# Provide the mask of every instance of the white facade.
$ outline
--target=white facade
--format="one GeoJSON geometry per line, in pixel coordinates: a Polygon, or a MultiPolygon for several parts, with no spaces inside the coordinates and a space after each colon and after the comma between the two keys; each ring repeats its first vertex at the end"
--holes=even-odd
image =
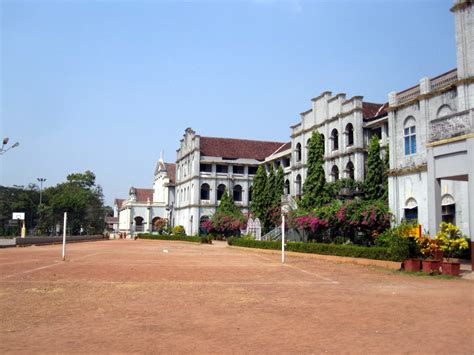
{"type": "Polygon", "coordinates": [[[456,0],[452,10],[455,14],[457,57],[458,68],[431,79],[423,78],[417,86],[401,92],[389,94],[389,123],[393,143],[390,147],[390,158],[391,176],[389,180],[389,205],[397,220],[417,215],[418,221],[426,231],[435,234],[440,220],[453,221],[466,235],[472,235],[469,225],[474,226],[474,198],[473,194],[474,176],[473,128],[474,90],[474,12],[472,3],[460,0],[456,0]]]}
{"type": "Polygon", "coordinates": [[[265,142],[222,138],[204,137],[196,134],[192,129],[187,128],[177,152],[176,171],[176,202],[174,208],[175,218],[173,223],[184,227],[187,234],[192,235],[199,233],[199,228],[202,217],[211,217],[220,202],[220,197],[224,189],[233,196],[235,204],[240,207],[243,213],[248,213],[251,185],[258,166],[265,158],[265,151],[268,155],[285,144],[277,142],[265,142]]]}
{"type": "Polygon", "coordinates": [[[153,189],[144,189],[131,187],[129,191],[129,197],[125,200],[116,200],[116,205],[114,209],[114,215],[118,216],[119,220],[118,227],[118,232],[124,236],[132,238],[138,233],[148,233],[154,231],[154,222],[158,219],[170,219],[174,202],[174,164],[165,163],[161,157],[157,164],[155,171],[153,189]]]}

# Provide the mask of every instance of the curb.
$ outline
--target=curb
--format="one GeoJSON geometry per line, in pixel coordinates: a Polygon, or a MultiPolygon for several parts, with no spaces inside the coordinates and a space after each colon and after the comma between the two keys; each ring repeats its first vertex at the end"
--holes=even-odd
{"type": "MultiPolygon", "coordinates": [[[[385,268],[393,270],[400,270],[401,266],[401,262],[396,262],[390,261],[369,259],[338,256],[317,254],[306,253],[302,253],[290,251],[285,251],[285,254],[289,256],[302,257],[312,258],[314,259],[328,261],[336,263],[343,263],[360,265],[367,266],[373,266],[385,268]]],[[[281,251],[278,250],[268,249],[251,248],[235,246],[229,246],[227,247],[243,250],[250,251],[248,250],[256,251],[268,254],[276,254],[280,255],[281,251]]]]}

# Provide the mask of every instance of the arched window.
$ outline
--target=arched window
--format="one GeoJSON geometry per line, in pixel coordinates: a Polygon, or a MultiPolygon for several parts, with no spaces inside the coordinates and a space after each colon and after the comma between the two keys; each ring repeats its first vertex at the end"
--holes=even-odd
{"type": "Polygon", "coordinates": [[[411,155],[416,153],[416,122],[414,118],[410,117],[405,120],[404,129],[404,137],[405,155],[411,155]]]}
{"type": "Polygon", "coordinates": [[[452,113],[452,110],[450,106],[446,104],[442,104],[444,105],[440,106],[437,112],[437,118],[441,117],[446,116],[452,113]]]}
{"type": "Polygon", "coordinates": [[[302,179],[300,175],[298,174],[296,178],[296,196],[298,199],[301,195],[302,187],[302,179]]]}
{"type": "Polygon", "coordinates": [[[242,187],[239,185],[235,185],[233,191],[233,199],[238,202],[242,201],[242,187]]]}
{"type": "Polygon", "coordinates": [[[220,184],[217,189],[217,200],[220,201],[226,189],[226,186],[224,184],[220,184]]]}
{"type": "Polygon", "coordinates": [[[252,198],[253,186],[250,186],[248,192],[248,201],[251,202],[252,200],[252,198]]]}
{"type": "Polygon", "coordinates": [[[338,133],[337,129],[333,129],[331,133],[332,145],[332,150],[338,150],[339,145],[338,138],[338,133]]]}
{"type": "Polygon", "coordinates": [[[206,183],[205,183],[201,185],[201,200],[210,200],[210,186],[206,183]]]}
{"type": "Polygon", "coordinates": [[[417,201],[413,198],[408,198],[405,204],[404,213],[404,217],[405,219],[410,221],[417,222],[418,216],[418,208],[417,201]]]}
{"type": "Polygon", "coordinates": [[[354,175],[354,166],[352,162],[353,161],[349,161],[346,166],[345,172],[347,177],[350,179],[354,180],[355,176],[354,175]]]}
{"type": "Polygon", "coordinates": [[[134,218],[135,224],[135,231],[140,232],[144,231],[144,218],[140,217],[142,216],[138,216],[134,218]]]}
{"type": "Polygon", "coordinates": [[[295,153],[296,157],[296,161],[299,162],[301,161],[302,154],[301,151],[301,144],[299,143],[297,143],[295,153]]]}
{"type": "Polygon", "coordinates": [[[339,170],[337,166],[335,165],[332,167],[331,174],[333,178],[333,181],[335,181],[339,180],[339,170]]]}
{"type": "Polygon", "coordinates": [[[441,200],[442,221],[448,223],[455,224],[455,216],[456,212],[455,205],[455,201],[452,195],[448,194],[444,194],[441,200]]]}
{"type": "Polygon", "coordinates": [[[347,146],[352,146],[354,143],[354,134],[353,125],[350,123],[346,125],[346,129],[345,132],[347,136],[347,146]]]}
{"type": "Polygon", "coordinates": [[[323,154],[325,154],[325,137],[322,133],[321,135],[323,150],[323,154]]]}
{"type": "Polygon", "coordinates": [[[284,193],[285,195],[289,195],[290,193],[290,183],[288,179],[286,181],[285,179],[284,186],[284,193]]]}

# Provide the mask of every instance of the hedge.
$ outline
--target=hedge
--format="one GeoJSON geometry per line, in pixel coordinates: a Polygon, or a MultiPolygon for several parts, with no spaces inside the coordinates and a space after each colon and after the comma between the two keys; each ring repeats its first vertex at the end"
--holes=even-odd
{"type": "MultiPolygon", "coordinates": [[[[306,242],[286,242],[286,250],[289,251],[327,255],[362,258],[379,260],[402,261],[406,258],[399,255],[395,255],[390,252],[390,248],[382,247],[367,247],[351,245],[341,245],[306,242]]],[[[277,250],[281,249],[281,242],[277,241],[266,241],[248,240],[240,238],[228,238],[228,244],[231,245],[250,248],[271,249],[277,250]]]]}
{"type": "Polygon", "coordinates": [[[201,243],[201,238],[198,236],[175,235],[165,235],[143,234],[138,234],[138,238],[141,239],[161,240],[182,241],[198,243],[201,243]]]}

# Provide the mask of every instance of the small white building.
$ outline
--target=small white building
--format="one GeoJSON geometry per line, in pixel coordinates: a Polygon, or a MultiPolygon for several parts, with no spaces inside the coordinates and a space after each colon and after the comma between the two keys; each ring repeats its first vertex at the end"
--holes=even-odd
{"type": "Polygon", "coordinates": [[[114,217],[118,217],[118,232],[127,237],[133,237],[138,233],[155,231],[155,222],[159,219],[166,219],[171,220],[173,211],[174,197],[175,169],[175,164],[165,163],[161,157],[155,169],[153,189],[131,187],[129,191],[129,197],[126,199],[116,199],[114,209],[114,217]]]}

